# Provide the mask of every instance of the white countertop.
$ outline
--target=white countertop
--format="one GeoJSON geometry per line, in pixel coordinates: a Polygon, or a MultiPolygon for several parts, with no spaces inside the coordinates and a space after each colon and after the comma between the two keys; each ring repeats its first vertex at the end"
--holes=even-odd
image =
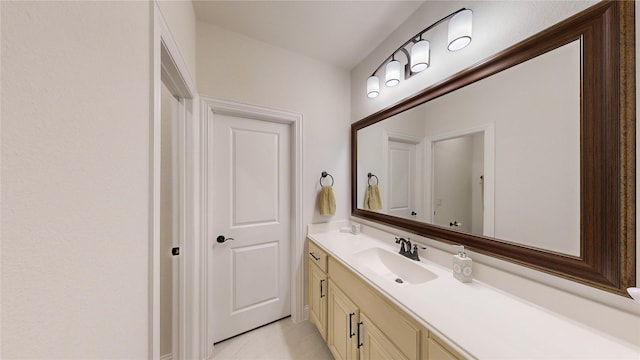
{"type": "Polygon", "coordinates": [[[352,270],[402,308],[428,329],[466,356],[482,359],[640,359],[640,348],[622,341],[479,282],[462,283],[453,278],[451,269],[423,259],[417,264],[426,268],[437,275],[436,279],[420,284],[400,284],[383,277],[360,263],[354,255],[367,249],[377,247],[394,252],[398,251],[400,245],[392,244],[393,234],[386,242],[363,233],[355,235],[334,230],[325,232],[309,233],[309,237],[329,254],[352,270]]]}

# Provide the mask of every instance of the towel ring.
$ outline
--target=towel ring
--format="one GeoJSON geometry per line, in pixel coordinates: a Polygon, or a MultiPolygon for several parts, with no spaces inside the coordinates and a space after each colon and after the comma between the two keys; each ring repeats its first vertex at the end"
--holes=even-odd
{"type": "Polygon", "coordinates": [[[331,185],[329,186],[333,186],[334,182],[334,180],[333,176],[325,171],[324,170],[321,174],[321,177],[319,181],[321,186],[325,186],[322,183],[322,179],[327,177],[327,176],[331,177],[331,185]]]}
{"type": "Polygon", "coordinates": [[[375,177],[376,182],[375,185],[378,185],[379,181],[378,177],[375,175],[369,172],[367,175],[368,179],[368,185],[372,185],[371,182],[371,178],[374,177],[375,177]]]}

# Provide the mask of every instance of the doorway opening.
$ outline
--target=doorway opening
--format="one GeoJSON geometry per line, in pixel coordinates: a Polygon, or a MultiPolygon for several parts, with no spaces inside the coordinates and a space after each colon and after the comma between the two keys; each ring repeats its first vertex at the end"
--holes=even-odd
{"type": "MultiPolygon", "coordinates": [[[[203,167],[202,176],[207,204],[204,209],[203,232],[206,236],[201,271],[204,287],[202,296],[204,325],[201,331],[208,347],[207,354],[212,354],[214,343],[228,336],[219,330],[229,324],[235,328],[236,321],[225,321],[234,318],[251,323],[250,315],[255,309],[274,307],[280,311],[271,318],[266,314],[255,315],[263,321],[255,327],[290,314],[294,323],[303,320],[303,260],[304,239],[302,219],[302,182],[301,177],[302,161],[302,115],[211,98],[202,97],[203,151],[203,167]],[[290,197],[277,205],[273,200],[273,194],[287,192],[290,197]],[[287,222],[286,226],[275,232],[259,230],[264,226],[271,228],[287,222]],[[289,167],[282,174],[274,170],[276,164],[289,167]],[[228,296],[220,302],[214,297],[225,291],[228,296]],[[287,264],[285,268],[278,266],[286,256],[287,264]],[[287,233],[288,241],[280,242],[284,237],[277,233],[287,233]],[[243,291],[248,287],[255,287],[255,292],[243,291]],[[288,213],[279,211],[285,206],[289,208],[288,213]],[[216,312],[224,307],[225,316],[216,312]],[[290,144],[283,147],[286,137],[290,144]],[[288,279],[280,276],[287,271],[288,279]],[[250,205],[252,197],[256,206],[250,205]],[[277,293],[275,289],[287,289],[277,293]]],[[[228,333],[247,331],[239,328],[228,333]]]]}
{"type": "Polygon", "coordinates": [[[427,162],[425,180],[425,198],[424,203],[428,217],[427,222],[456,230],[487,236],[494,236],[495,143],[494,124],[485,125],[432,136],[428,137],[426,141],[426,157],[427,162]]]}
{"type": "Polygon", "coordinates": [[[200,358],[199,337],[194,329],[199,325],[198,312],[199,271],[197,272],[199,248],[199,219],[200,209],[198,181],[198,155],[197,150],[199,146],[197,108],[198,98],[194,82],[159,7],[156,3],[153,9],[154,22],[153,37],[152,112],[150,124],[149,205],[150,210],[149,227],[149,357],[157,359],[174,359],[200,358]]]}

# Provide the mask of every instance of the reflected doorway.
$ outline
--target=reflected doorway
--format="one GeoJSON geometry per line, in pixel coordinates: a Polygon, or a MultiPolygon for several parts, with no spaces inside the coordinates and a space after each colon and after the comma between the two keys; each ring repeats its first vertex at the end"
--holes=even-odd
{"type": "Polygon", "coordinates": [[[495,172],[494,167],[495,158],[494,127],[491,123],[487,125],[434,136],[427,139],[427,186],[430,190],[425,196],[425,203],[428,211],[429,221],[433,224],[459,231],[487,236],[493,236],[494,230],[494,187],[495,172]]]}
{"type": "Polygon", "coordinates": [[[484,208],[483,204],[484,190],[484,138],[483,133],[476,133],[438,141],[433,144],[433,164],[434,168],[433,177],[433,216],[434,224],[477,234],[483,234],[483,216],[484,208]]]}

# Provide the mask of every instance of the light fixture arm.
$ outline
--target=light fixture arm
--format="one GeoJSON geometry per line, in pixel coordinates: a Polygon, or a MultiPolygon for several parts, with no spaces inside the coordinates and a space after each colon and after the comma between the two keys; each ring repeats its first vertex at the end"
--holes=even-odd
{"type": "Polygon", "coordinates": [[[410,43],[417,43],[416,39],[420,37],[425,33],[447,20],[451,18],[457,14],[463,11],[468,10],[467,8],[461,8],[437,21],[426,28],[422,30],[408,40],[400,46],[394,51],[393,51],[391,56],[386,58],[374,71],[371,76],[375,76],[376,73],[386,64],[391,60],[392,60],[396,53],[402,50],[405,54],[408,61],[410,60],[410,56],[408,52],[405,47],[410,43]]]}

